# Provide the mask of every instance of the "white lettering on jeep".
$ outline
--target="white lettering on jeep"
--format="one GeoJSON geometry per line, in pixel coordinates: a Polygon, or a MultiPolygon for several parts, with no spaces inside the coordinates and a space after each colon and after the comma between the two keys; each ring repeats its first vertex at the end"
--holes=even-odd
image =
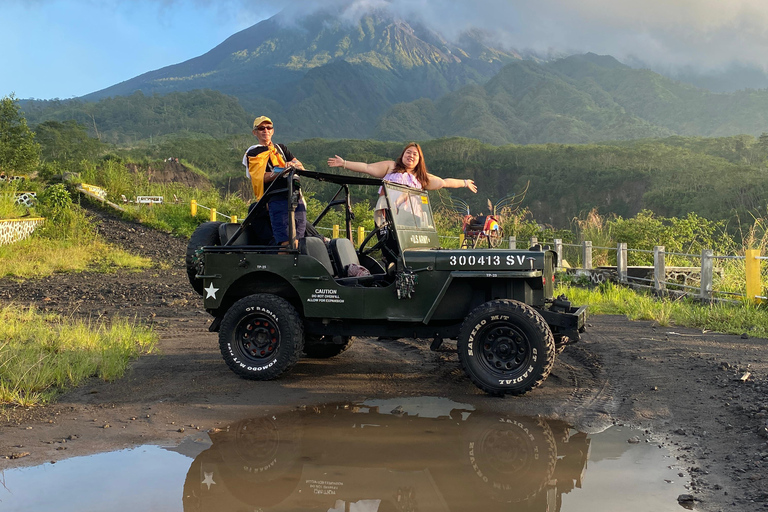
{"type": "Polygon", "coordinates": [[[308,303],[337,303],[341,304],[345,303],[345,300],[339,297],[338,290],[332,289],[316,289],[312,295],[306,299],[308,303]]]}
{"type": "Polygon", "coordinates": [[[462,267],[469,266],[497,267],[506,266],[524,266],[529,256],[523,254],[507,255],[503,261],[500,255],[451,255],[449,258],[449,265],[462,267]]]}

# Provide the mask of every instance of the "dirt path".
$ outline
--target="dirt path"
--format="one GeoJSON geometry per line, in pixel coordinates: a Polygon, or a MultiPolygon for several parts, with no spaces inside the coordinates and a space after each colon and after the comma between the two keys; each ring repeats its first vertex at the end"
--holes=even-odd
{"type": "Polygon", "coordinates": [[[152,257],[159,265],[148,271],[134,273],[61,275],[20,283],[0,279],[0,301],[40,307],[86,317],[130,316],[153,324],[161,335],[158,353],[138,359],[125,379],[110,384],[94,380],[62,396],[57,405],[35,409],[5,411],[0,428],[0,469],[38,464],[70,457],[150,443],[176,443],[196,430],[206,431],[245,417],[331,402],[407,396],[444,396],[486,411],[564,419],[585,432],[598,432],[616,422],[644,428],[654,441],[671,449],[688,471],[699,510],[755,511],[768,508],[768,344],[767,340],[651,325],[613,316],[591,317],[583,342],[568,348],[560,357],[544,386],[520,398],[490,398],[474,387],[460,369],[454,343],[446,342],[438,352],[430,352],[428,340],[381,341],[361,338],[345,353],[331,360],[303,359],[290,373],[273,382],[254,382],[241,379],[228,370],[218,351],[217,335],[206,332],[210,319],[187,282],[183,259],[186,241],[99,213],[95,219],[104,238],[118,246],[152,257]],[[13,454],[29,454],[14,460],[13,454]]]}

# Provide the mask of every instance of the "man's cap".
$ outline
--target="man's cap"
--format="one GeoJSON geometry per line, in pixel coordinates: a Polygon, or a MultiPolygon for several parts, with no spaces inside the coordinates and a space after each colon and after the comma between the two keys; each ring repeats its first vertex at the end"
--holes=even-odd
{"type": "Polygon", "coordinates": [[[265,122],[267,122],[271,124],[273,124],[272,120],[269,118],[265,116],[259,116],[254,120],[253,125],[253,129],[255,129],[261,124],[265,122]]]}

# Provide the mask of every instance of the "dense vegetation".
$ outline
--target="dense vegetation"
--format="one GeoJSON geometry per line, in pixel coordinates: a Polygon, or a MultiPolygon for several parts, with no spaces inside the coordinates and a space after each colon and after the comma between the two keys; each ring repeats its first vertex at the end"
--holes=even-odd
{"type": "MultiPolygon", "coordinates": [[[[46,121],[75,122],[87,128],[91,136],[103,142],[128,145],[144,139],[150,140],[170,134],[184,134],[188,136],[221,137],[242,132],[252,120],[235,98],[210,90],[199,90],[186,93],[173,93],[163,96],[156,95],[146,96],[139,91],[130,96],[109,98],[98,102],[87,102],[80,100],[58,100],[25,102],[23,109],[30,123],[46,127],[46,121]]],[[[37,135],[45,138],[45,133],[37,135]]]]}
{"type": "MultiPolygon", "coordinates": [[[[768,134],[757,138],[746,135],[720,138],[693,138],[675,137],[600,144],[568,145],[557,144],[492,146],[472,139],[455,138],[431,140],[422,143],[430,172],[441,177],[473,178],[480,189],[476,196],[463,189],[440,193],[447,205],[451,196],[467,201],[474,213],[487,212],[487,200],[494,202],[527,189],[522,206],[528,208],[536,221],[559,229],[572,228],[573,219],[583,217],[594,209],[606,216],[632,217],[646,209],[660,216],[685,218],[690,212],[713,221],[725,221],[732,233],[752,225],[755,218],[765,217],[768,188],[765,176],[768,171],[768,134]]],[[[144,144],[118,153],[135,161],[161,160],[167,155],[177,154],[206,173],[220,189],[238,192],[244,175],[240,157],[254,140],[249,134],[219,140],[167,139],[157,144],[144,144]]],[[[348,160],[369,162],[397,158],[404,144],[362,140],[338,140],[311,139],[290,144],[291,149],[309,168],[324,172],[333,172],[326,165],[327,157],[337,154],[348,160]]],[[[329,193],[328,187],[308,182],[307,189],[322,198],[329,193]]]]}

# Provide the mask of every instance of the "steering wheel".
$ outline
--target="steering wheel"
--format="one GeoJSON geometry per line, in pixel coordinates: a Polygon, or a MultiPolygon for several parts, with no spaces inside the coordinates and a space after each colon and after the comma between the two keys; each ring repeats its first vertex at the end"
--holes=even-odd
{"type": "Polygon", "coordinates": [[[389,235],[388,233],[385,235],[388,224],[384,224],[377,227],[368,234],[362,242],[358,250],[358,254],[362,256],[367,256],[383,247],[387,240],[389,235]],[[374,236],[378,238],[377,242],[369,248],[365,247],[374,236]]]}

